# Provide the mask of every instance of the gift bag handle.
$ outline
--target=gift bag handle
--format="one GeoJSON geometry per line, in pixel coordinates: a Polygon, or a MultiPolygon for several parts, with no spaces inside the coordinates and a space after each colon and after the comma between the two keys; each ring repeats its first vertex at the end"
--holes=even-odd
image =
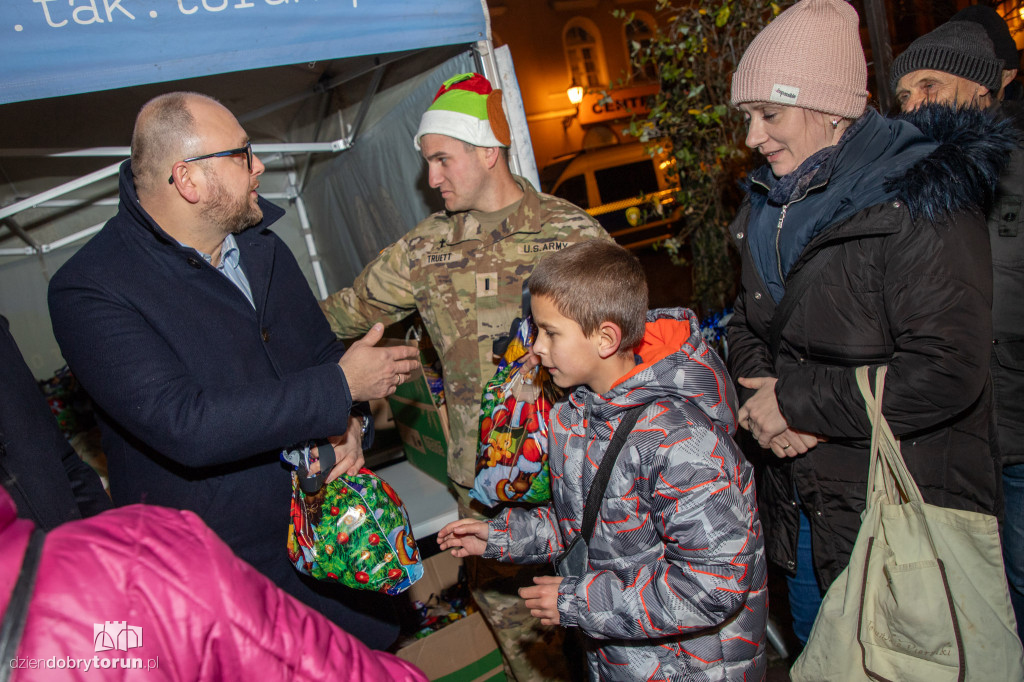
{"type": "Polygon", "coordinates": [[[333,447],[328,441],[316,445],[320,466],[320,470],[315,474],[310,474],[304,463],[300,463],[297,470],[297,474],[300,487],[304,493],[311,495],[316,494],[326,482],[327,478],[337,462],[333,447]]]}

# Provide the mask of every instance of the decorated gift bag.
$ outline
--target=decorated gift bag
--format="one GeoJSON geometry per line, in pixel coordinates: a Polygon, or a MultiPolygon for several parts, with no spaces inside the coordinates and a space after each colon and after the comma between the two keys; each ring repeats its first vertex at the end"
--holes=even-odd
{"type": "Polygon", "coordinates": [[[495,375],[484,389],[481,405],[480,438],[474,486],[469,495],[489,507],[510,501],[536,503],[548,501],[551,495],[547,448],[549,413],[558,391],[546,369],[538,364],[532,368],[526,368],[527,348],[534,342],[535,332],[530,316],[526,316],[518,324],[515,333],[504,352],[495,375]]]}
{"type": "Polygon", "coordinates": [[[423,576],[423,568],[414,538],[408,514],[396,492],[387,482],[364,467],[357,475],[345,475],[325,485],[309,484],[309,479],[301,475],[308,467],[308,462],[292,474],[291,517],[287,545],[290,560],[299,571],[324,581],[339,582],[349,587],[378,591],[393,595],[402,592],[423,576]]]}

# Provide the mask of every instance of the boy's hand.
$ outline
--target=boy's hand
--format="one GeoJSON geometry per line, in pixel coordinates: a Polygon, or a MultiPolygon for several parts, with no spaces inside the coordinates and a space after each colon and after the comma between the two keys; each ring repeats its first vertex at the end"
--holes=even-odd
{"type": "Polygon", "coordinates": [[[441,529],[437,534],[440,550],[452,548],[452,555],[459,558],[473,555],[478,556],[483,554],[486,548],[489,531],[489,527],[486,522],[474,519],[464,518],[450,523],[441,529]]]}
{"type": "Polygon", "coordinates": [[[533,578],[535,586],[520,588],[519,596],[525,600],[525,604],[533,616],[540,619],[543,625],[560,625],[560,614],[557,607],[559,588],[562,578],[557,576],[537,576],[533,578]]]}

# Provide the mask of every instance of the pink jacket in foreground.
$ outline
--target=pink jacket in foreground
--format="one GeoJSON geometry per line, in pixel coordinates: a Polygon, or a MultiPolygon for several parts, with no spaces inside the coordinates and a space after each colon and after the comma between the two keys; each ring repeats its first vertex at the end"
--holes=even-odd
{"type": "MultiPolygon", "coordinates": [[[[374,651],[282,591],[231,552],[193,513],[135,504],[62,525],[47,535],[37,581],[12,679],[17,682],[29,680],[144,680],[148,682],[167,680],[236,680],[419,681],[427,679],[414,667],[387,653],[374,651]]],[[[0,487],[0,613],[5,613],[32,527],[30,522],[16,519],[14,503],[0,487]]]]}

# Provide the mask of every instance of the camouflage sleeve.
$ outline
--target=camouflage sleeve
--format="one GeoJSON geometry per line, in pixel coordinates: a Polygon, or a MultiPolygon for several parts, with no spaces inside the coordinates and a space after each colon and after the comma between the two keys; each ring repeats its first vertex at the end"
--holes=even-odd
{"type": "Polygon", "coordinates": [[[505,562],[518,563],[548,563],[561,549],[561,541],[554,512],[550,504],[544,507],[530,508],[509,508],[488,522],[490,529],[488,544],[483,556],[505,562]]]}
{"type": "Polygon", "coordinates": [[[651,633],[674,634],[719,625],[743,606],[755,575],[756,552],[764,550],[754,541],[756,514],[738,481],[731,478],[723,463],[741,457],[737,452],[723,458],[720,448],[736,448],[729,438],[714,431],[686,426],[671,432],[663,442],[664,456],[661,472],[651,472],[652,480],[657,480],[650,507],[651,532],[659,536],[665,551],[656,560],[627,563],[623,568],[585,574],[573,585],[564,585],[557,603],[563,625],[577,625],[594,638],[642,639],[651,637],[651,633]]]}
{"type": "Polygon", "coordinates": [[[402,239],[382,251],[357,277],[352,286],[333,293],[320,303],[321,308],[328,319],[332,330],[341,338],[352,338],[365,334],[377,321],[387,325],[403,319],[416,309],[407,240],[402,239]]]}

